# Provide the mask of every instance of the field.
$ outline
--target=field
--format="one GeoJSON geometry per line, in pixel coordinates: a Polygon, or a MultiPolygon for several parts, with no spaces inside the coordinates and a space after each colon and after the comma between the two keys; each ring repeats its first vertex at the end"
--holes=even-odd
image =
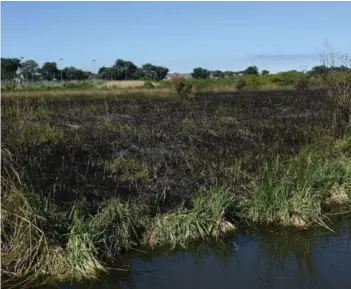
{"type": "Polygon", "coordinates": [[[2,168],[3,172],[2,209],[4,243],[2,251],[3,268],[9,279],[24,278],[30,281],[92,277],[121,252],[139,246],[185,246],[190,242],[200,239],[207,241],[244,226],[280,226],[304,229],[321,226],[332,230],[332,223],[327,216],[332,212],[342,213],[349,211],[351,192],[351,140],[345,136],[345,127],[335,123],[333,106],[323,89],[298,91],[294,90],[251,91],[220,93],[198,93],[183,102],[174,96],[162,97],[152,90],[125,97],[121,92],[85,91],[72,92],[8,93],[2,100],[2,168]],[[31,239],[33,248],[25,249],[20,245],[31,239]],[[55,265],[46,261],[55,257],[55,265]],[[34,261],[38,270],[30,269],[34,261]],[[19,209],[14,212],[10,208],[15,206],[19,209]]]}

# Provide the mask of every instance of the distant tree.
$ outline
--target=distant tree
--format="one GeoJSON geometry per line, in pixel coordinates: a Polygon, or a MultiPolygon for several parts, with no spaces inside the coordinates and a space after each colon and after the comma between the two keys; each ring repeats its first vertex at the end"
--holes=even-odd
{"type": "Polygon", "coordinates": [[[62,74],[63,80],[69,81],[71,80],[75,80],[76,72],[76,68],[71,66],[72,67],[66,67],[62,70],[62,74]]]}
{"type": "Polygon", "coordinates": [[[20,68],[20,59],[16,58],[1,58],[1,79],[4,79],[11,80],[15,78],[17,70],[20,68]]]}
{"type": "Polygon", "coordinates": [[[136,79],[146,79],[150,80],[159,81],[165,78],[169,71],[169,69],[161,66],[156,66],[149,63],[145,64],[142,67],[138,68],[134,76],[135,76],[136,79]]]}
{"type": "Polygon", "coordinates": [[[92,79],[96,76],[95,75],[93,72],[89,71],[83,71],[83,74],[84,80],[92,79]]]}
{"type": "Polygon", "coordinates": [[[160,81],[164,79],[167,75],[169,71],[169,69],[165,67],[160,66],[156,66],[155,69],[157,76],[158,77],[154,80],[160,81]]]}
{"type": "Polygon", "coordinates": [[[105,67],[104,65],[103,67],[99,68],[98,73],[98,75],[100,75],[109,68],[105,67]]]}
{"type": "Polygon", "coordinates": [[[118,59],[115,63],[113,67],[113,75],[115,80],[130,80],[135,78],[134,76],[138,68],[137,67],[135,64],[129,61],[125,61],[121,59],[118,59]]]}
{"type": "Polygon", "coordinates": [[[331,67],[330,68],[331,71],[340,72],[348,72],[349,68],[343,65],[342,66],[336,67],[333,66],[331,67]]]}
{"type": "Polygon", "coordinates": [[[139,80],[148,79],[144,77],[144,70],[143,72],[142,68],[137,68],[136,72],[134,74],[133,78],[137,80],[139,80]]]}
{"type": "Polygon", "coordinates": [[[72,66],[71,67],[67,67],[62,70],[62,74],[63,80],[84,80],[89,79],[92,75],[92,73],[90,72],[85,71],[76,68],[72,66]]]}
{"type": "Polygon", "coordinates": [[[112,80],[114,75],[113,70],[112,68],[105,67],[101,67],[98,72],[98,77],[101,79],[108,80],[112,80]]]}
{"type": "Polygon", "coordinates": [[[230,71],[226,71],[224,72],[223,73],[223,77],[230,78],[234,78],[232,77],[238,76],[239,72],[230,71]]]}
{"type": "Polygon", "coordinates": [[[41,68],[40,71],[42,75],[43,79],[51,81],[52,80],[55,78],[58,78],[59,70],[58,71],[56,62],[45,62],[41,68]]]}
{"type": "Polygon", "coordinates": [[[35,76],[35,75],[39,70],[39,66],[36,61],[32,60],[28,60],[21,64],[21,70],[24,78],[32,80],[35,76]]]}
{"type": "Polygon", "coordinates": [[[250,66],[244,70],[243,73],[243,74],[248,75],[257,75],[259,74],[258,69],[256,66],[250,66]]]}
{"type": "Polygon", "coordinates": [[[269,71],[267,70],[263,70],[261,74],[264,75],[268,75],[269,73],[269,71]]]}
{"type": "Polygon", "coordinates": [[[193,69],[193,73],[192,74],[193,78],[198,79],[204,79],[209,78],[209,77],[211,73],[211,72],[206,69],[200,68],[202,67],[198,67],[193,69]]]}
{"type": "Polygon", "coordinates": [[[135,74],[135,78],[139,79],[143,79],[154,80],[157,78],[157,73],[155,70],[155,66],[149,63],[146,64],[145,64],[140,68],[138,68],[135,74]]]}
{"type": "Polygon", "coordinates": [[[321,66],[317,66],[313,67],[311,71],[310,72],[311,75],[323,75],[327,73],[328,73],[329,69],[328,67],[324,65],[319,65],[321,66]]]}
{"type": "Polygon", "coordinates": [[[216,70],[212,72],[213,77],[218,78],[223,78],[225,77],[225,73],[219,70],[216,70]]]}

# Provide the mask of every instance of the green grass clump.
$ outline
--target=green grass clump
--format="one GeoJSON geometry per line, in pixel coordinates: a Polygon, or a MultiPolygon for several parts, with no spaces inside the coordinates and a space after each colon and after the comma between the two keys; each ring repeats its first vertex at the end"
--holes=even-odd
{"type": "Polygon", "coordinates": [[[61,282],[69,280],[78,280],[95,278],[99,273],[104,271],[103,267],[96,259],[95,252],[90,243],[83,239],[72,230],[69,237],[69,241],[66,247],[58,243],[57,239],[53,238],[56,233],[48,230],[51,226],[38,207],[30,194],[18,190],[13,187],[12,189],[6,188],[4,194],[2,201],[1,230],[2,248],[1,252],[3,285],[7,284],[15,287],[24,288],[43,284],[61,282]],[[16,207],[16,211],[8,209],[16,207]]]}
{"type": "Polygon", "coordinates": [[[228,221],[230,214],[235,211],[236,199],[232,193],[226,190],[220,188],[207,191],[193,198],[192,201],[193,209],[188,209],[181,207],[172,212],[163,215],[159,215],[155,217],[152,229],[148,240],[149,246],[154,246],[171,245],[173,248],[179,245],[184,247],[190,242],[197,240],[208,240],[212,238],[218,238],[225,232],[235,229],[235,226],[228,221]]]}
{"type": "Polygon", "coordinates": [[[21,146],[25,145],[30,146],[34,146],[39,145],[45,143],[52,143],[52,144],[60,142],[64,137],[64,132],[61,128],[53,126],[47,123],[39,122],[26,122],[21,120],[13,124],[14,128],[13,133],[8,137],[7,144],[15,146],[21,146]]]}
{"type": "Polygon", "coordinates": [[[143,180],[147,179],[149,175],[149,169],[147,163],[146,163],[141,160],[118,157],[106,162],[105,167],[105,168],[113,173],[116,173],[120,178],[120,179],[124,181],[143,180]]]}
{"type": "Polygon", "coordinates": [[[42,120],[44,120],[51,117],[55,115],[55,111],[52,109],[47,108],[43,107],[45,108],[39,108],[35,110],[33,110],[29,116],[32,116],[33,119],[42,120]]]}
{"type": "Polygon", "coordinates": [[[21,182],[20,176],[11,163],[12,163],[11,155],[5,148],[2,152],[2,165],[7,164],[2,171],[1,186],[2,201],[1,204],[1,244],[2,280],[2,286],[10,286],[13,288],[24,288],[43,284],[59,282],[70,280],[79,280],[87,278],[94,278],[103,268],[101,264],[96,260],[92,254],[94,251],[89,248],[74,234],[74,230],[71,231],[67,248],[58,242],[58,235],[55,231],[55,224],[49,222],[47,215],[52,213],[48,200],[42,199],[36,194],[32,194],[21,182]],[[80,254],[84,258],[77,258],[80,254]]]}
{"type": "Polygon", "coordinates": [[[344,138],[337,141],[336,140],[335,148],[340,151],[347,156],[351,156],[351,136],[348,136],[344,138]]]}
{"type": "Polygon", "coordinates": [[[101,204],[100,208],[98,213],[88,221],[87,228],[95,246],[99,249],[100,256],[105,256],[107,258],[112,258],[122,250],[128,250],[142,243],[142,236],[145,230],[146,222],[146,218],[143,214],[141,207],[132,202],[126,202],[117,198],[113,198],[101,204]]]}
{"type": "MultiPolygon", "coordinates": [[[[331,150],[327,151],[314,148],[307,148],[301,150],[297,156],[291,159],[282,160],[279,156],[273,165],[265,170],[263,178],[254,189],[254,193],[252,199],[247,203],[246,216],[254,222],[304,228],[309,227],[316,224],[323,225],[326,217],[321,206],[326,199],[331,196],[335,198],[335,190],[344,192],[346,188],[349,199],[351,195],[351,160],[339,151],[331,150]]],[[[347,197],[343,200],[347,203],[347,197]]]]}
{"type": "Polygon", "coordinates": [[[8,107],[5,109],[3,108],[1,112],[2,117],[11,119],[15,119],[19,117],[20,115],[20,110],[19,108],[15,106],[10,106],[12,107],[8,107]]]}
{"type": "Polygon", "coordinates": [[[79,211],[75,208],[73,208],[73,216],[72,225],[70,230],[68,242],[67,247],[67,260],[74,271],[76,276],[76,279],[80,280],[87,276],[90,278],[96,277],[97,273],[104,272],[105,270],[101,263],[97,259],[98,251],[94,243],[94,239],[90,232],[85,230],[86,226],[83,219],[79,217],[79,211]]]}
{"type": "Polygon", "coordinates": [[[118,134],[125,137],[125,136],[130,135],[136,135],[136,136],[141,133],[143,129],[143,125],[132,124],[122,123],[115,119],[112,115],[106,115],[102,117],[101,122],[98,123],[98,125],[101,129],[101,130],[110,134],[118,134]]]}

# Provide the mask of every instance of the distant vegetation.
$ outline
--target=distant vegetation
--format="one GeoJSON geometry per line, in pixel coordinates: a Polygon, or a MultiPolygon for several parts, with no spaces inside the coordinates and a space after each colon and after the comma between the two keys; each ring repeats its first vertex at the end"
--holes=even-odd
{"type": "Polygon", "coordinates": [[[151,80],[158,81],[164,79],[169,71],[168,68],[153,65],[148,63],[138,68],[132,61],[125,61],[121,59],[117,59],[115,63],[110,67],[101,67],[97,74],[72,67],[67,67],[61,70],[57,66],[57,62],[46,62],[40,67],[35,60],[27,60],[22,62],[17,58],[1,58],[1,80],[13,80],[17,77],[23,76],[22,77],[30,81],[36,81],[40,80],[51,81],[55,80],[70,81],[75,80],[75,81],[92,79],[113,80],[151,80]]]}
{"type": "MultiPolygon", "coordinates": [[[[101,67],[96,74],[73,67],[67,67],[61,70],[57,66],[57,62],[46,62],[40,67],[35,60],[27,60],[23,62],[16,58],[1,58],[1,80],[13,81],[17,77],[22,77],[28,81],[33,82],[41,80],[44,81],[83,81],[96,79],[97,80],[135,80],[158,81],[165,79],[169,71],[166,67],[155,65],[148,63],[138,67],[132,62],[119,59],[110,67],[101,67]]],[[[346,65],[336,66],[329,66],[323,65],[313,67],[310,71],[304,72],[294,70],[270,74],[268,70],[259,71],[258,67],[254,66],[250,66],[241,71],[223,71],[217,70],[213,71],[200,67],[194,68],[191,74],[193,79],[201,80],[214,79],[227,79],[236,80],[240,77],[249,77],[246,82],[248,86],[252,86],[252,82],[256,81],[255,87],[265,84],[290,85],[294,85],[302,76],[310,80],[315,82],[319,79],[324,77],[332,72],[337,73],[342,77],[343,74],[350,72],[350,68],[346,65]]]]}

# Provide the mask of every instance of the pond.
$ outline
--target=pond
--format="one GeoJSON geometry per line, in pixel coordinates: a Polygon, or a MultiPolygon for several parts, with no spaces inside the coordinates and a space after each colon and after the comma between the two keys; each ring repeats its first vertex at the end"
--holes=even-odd
{"type": "Polygon", "coordinates": [[[179,251],[170,253],[157,251],[133,254],[128,257],[124,257],[119,270],[112,270],[102,280],[88,284],[62,284],[59,289],[81,289],[85,288],[108,289],[126,288],[145,289],[149,288],[156,289],[201,289],[219,288],[224,289],[243,288],[247,289],[272,288],[292,289],[301,288],[351,288],[351,222],[349,221],[338,228],[337,232],[323,231],[314,232],[272,231],[264,231],[245,233],[237,233],[211,246],[199,245],[185,251],[179,251]]]}

